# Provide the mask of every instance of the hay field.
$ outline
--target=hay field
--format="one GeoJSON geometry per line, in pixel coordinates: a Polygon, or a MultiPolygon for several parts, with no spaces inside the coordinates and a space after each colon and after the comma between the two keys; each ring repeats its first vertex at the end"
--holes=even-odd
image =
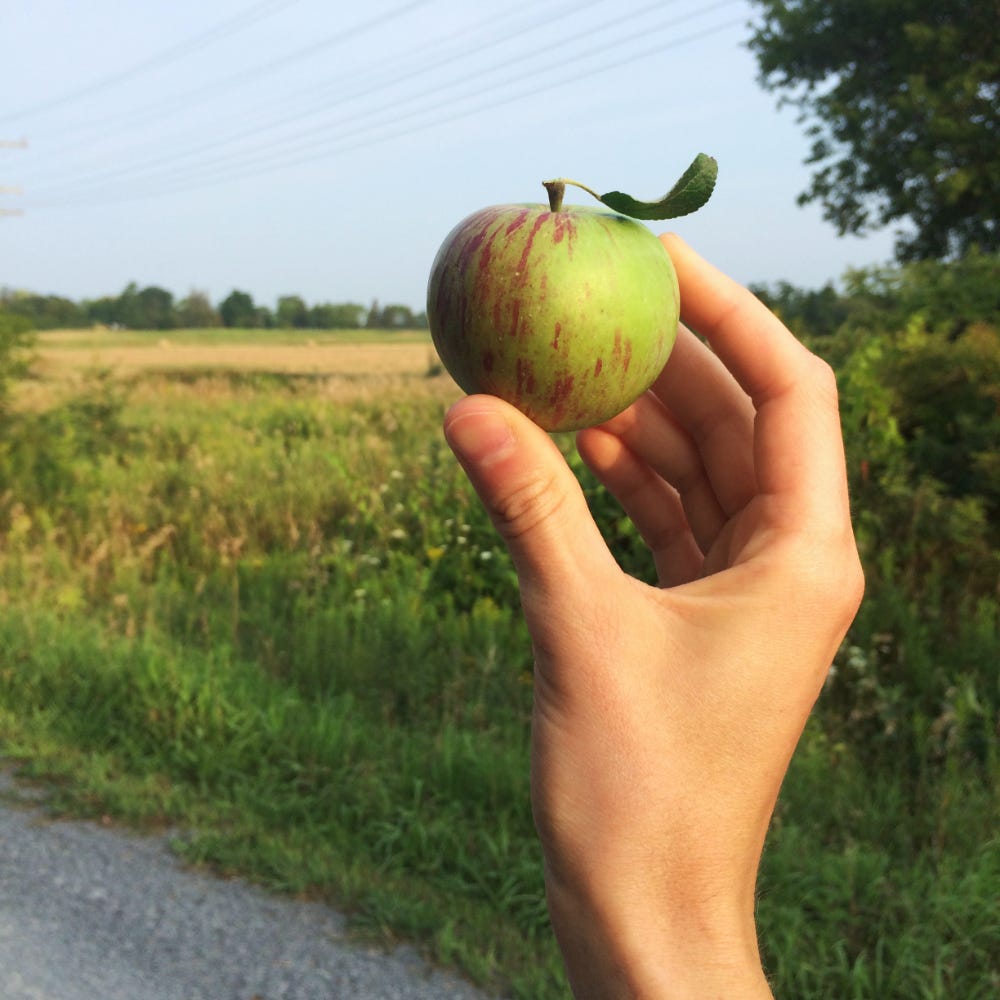
{"type": "Polygon", "coordinates": [[[155,370],[233,370],[296,374],[425,374],[437,359],[431,342],[368,341],[362,342],[303,340],[291,343],[259,341],[240,343],[195,343],[163,337],[139,343],[123,343],[110,337],[106,346],[91,341],[83,347],[62,331],[40,336],[36,348],[39,370],[53,375],[97,369],[124,374],[155,370]]]}
{"type": "Polygon", "coordinates": [[[31,409],[72,393],[99,373],[117,382],[146,383],[184,382],[196,391],[206,391],[212,383],[243,374],[272,375],[310,381],[318,393],[346,401],[405,389],[409,395],[456,398],[460,391],[442,369],[430,338],[400,338],[373,334],[366,340],[328,336],[290,340],[278,334],[272,338],[250,333],[242,341],[209,339],[201,343],[179,330],[174,336],[107,336],[104,340],[76,331],[56,331],[40,334],[33,351],[32,379],[18,387],[18,404],[31,409]]]}

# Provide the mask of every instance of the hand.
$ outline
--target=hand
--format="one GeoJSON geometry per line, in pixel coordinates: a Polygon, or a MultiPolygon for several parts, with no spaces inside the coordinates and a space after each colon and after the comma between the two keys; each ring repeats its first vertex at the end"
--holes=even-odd
{"type": "Polygon", "coordinates": [[[616,419],[578,434],[577,445],[584,460],[622,505],[651,551],[661,586],[646,585],[621,572],[591,517],[578,483],[550,438],[515,409],[493,397],[473,396],[456,403],[445,419],[445,434],[502,536],[514,561],[535,656],[535,696],[532,735],[532,804],[545,858],[547,902],[575,996],[599,998],[770,997],[755,938],[754,901],[757,866],[783,776],[832,660],[861,600],[863,580],[851,526],[834,375],[751,294],[707,264],[677,237],[662,237],[679,273],[683,322],[673,354],[652,390],[616,419]]]}

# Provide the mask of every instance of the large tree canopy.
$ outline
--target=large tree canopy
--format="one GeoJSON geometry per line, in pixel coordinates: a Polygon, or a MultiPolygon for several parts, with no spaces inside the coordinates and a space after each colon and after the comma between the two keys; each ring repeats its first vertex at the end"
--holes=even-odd
{"type": "Polygon", "coordinates": [[[972,245],[991,252],[1000,250],[1000,158],[998,152],[1000,89],[1000,0],[751,0],[763,13],[750,41],[765,88],[782,92],[783,100],[798,106],[813,143],[808,163],[817,165],[810,187],[799,197],[801,203],[818,201],[841,234],[859,234],[894,223],[902,223],[896,251],[901,260],[944,258],[964,253],[972,245]]]}

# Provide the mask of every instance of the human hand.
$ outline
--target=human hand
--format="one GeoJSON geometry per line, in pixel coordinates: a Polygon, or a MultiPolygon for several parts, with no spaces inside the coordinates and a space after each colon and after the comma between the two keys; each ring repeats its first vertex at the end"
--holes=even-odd
{"type": "Polygon", "coordinates": [[[709,265],[675,236],[662,237],[679,273],[683,324],[670,360],[652,390],[621,415],[576,437],[581,456],[628,513],[652,553],[661,586],[646,585],[621,572],[591,517],[579,485],[551,439],[514,408],[489,396],[467,397],[448,411],[444,432],[513,556],[536,661],[532,737],[532,804],[546,864],[546,893],[555,931],[576,997],[770,997],[757,946],[753,907],[758,863],[782,779],[828,669],[861,599],[863,580],[851,526],[834,375],[752,295],[709,265]]]}

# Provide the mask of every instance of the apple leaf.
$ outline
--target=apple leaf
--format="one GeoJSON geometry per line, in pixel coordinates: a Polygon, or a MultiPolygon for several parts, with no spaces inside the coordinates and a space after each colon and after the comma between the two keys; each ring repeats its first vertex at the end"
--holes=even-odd
{"type": "Polygon", "coordinates": [[[666,196],[655,202],[643,202],[616,190],[599,196],[598,200],[613,210],[633,218],[647,221],[672,219],[692,213],[704,205],[709,199],[715,187],[718,169],[717,160],[700,152],[666,196]]]}

